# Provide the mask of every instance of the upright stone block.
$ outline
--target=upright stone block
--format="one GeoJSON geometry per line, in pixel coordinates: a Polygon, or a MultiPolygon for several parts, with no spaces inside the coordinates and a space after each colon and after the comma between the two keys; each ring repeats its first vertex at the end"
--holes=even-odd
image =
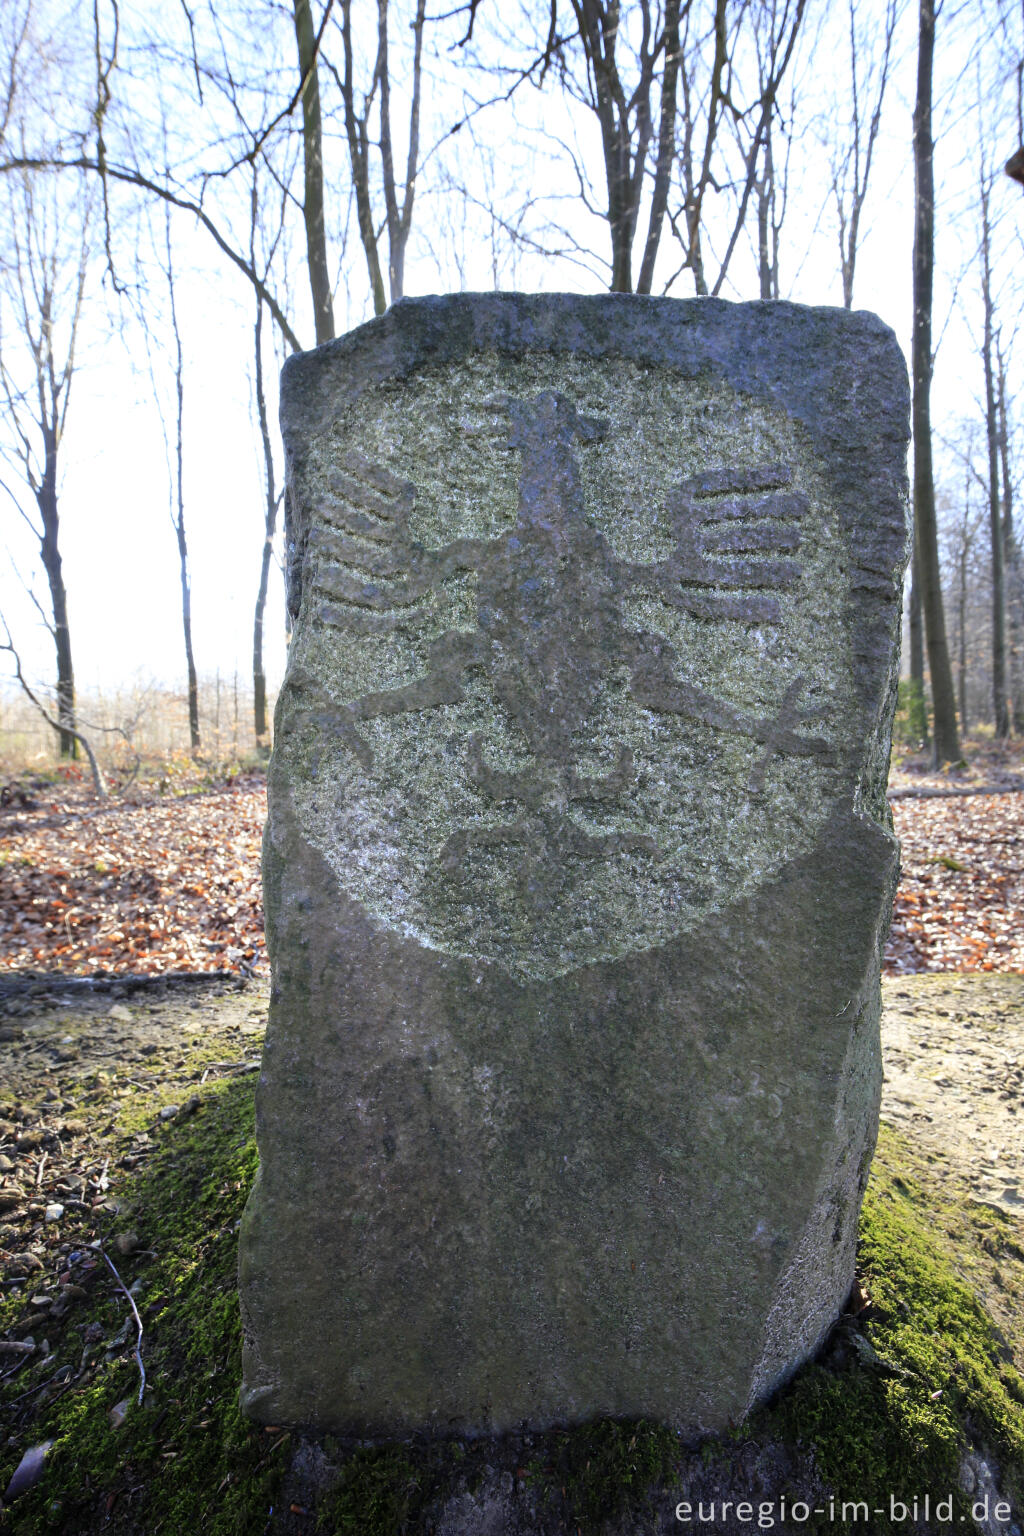
{"type": "Polygon", "coordinates": [[[719,301],[490,295],[407,301],[349,336],[289,362],[283,379],[292,647],[278,708],[264,874],[274,992],[257,1107],[261,1170],[242,1225],[243,1404],[255,1417],[375,1436],[542,1426],[600,1415],[653,1417],[691,1429],[720,1427],[774,1388],[815,1349],[841,1309],[852,1279],[856,1220],[877,1127],[879,966],[897,865],[884,794],[897,669],[901,579],[906,559],[906,372],[891,333],[871,315],[719,301]]]}

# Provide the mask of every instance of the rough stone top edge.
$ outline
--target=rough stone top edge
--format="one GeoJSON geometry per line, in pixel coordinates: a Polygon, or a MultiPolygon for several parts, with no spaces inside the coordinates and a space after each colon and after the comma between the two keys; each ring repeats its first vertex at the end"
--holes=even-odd
{"type": "Polygon", "coordinates": [[[822,394],[842,365],[863,367],[869,355],[879,394],[891,397],[890,442],[909,441],[909,386],[905,359],[892,329],[873,312],[779,301],[733,301],[711,297],[679,299],[627,294],[520,293],[502,291],[404,298],[386,312],[338,338],[286,359],[281,378],[281,426],[287,444],[297,443],[326,424],[335,390],[356,391],[386,379],[404,377],[420,366],[456,361],[487,349],[519,356],[531,350],[576,352],[597,357],[619,355],[696,374],[713,372],[753,391],[774,393],[782,386],[805,397],[806,409],[795,414],[831,415],[822,394]],[[802,381],[773,364],[773,349],[783,345],[798,353],[807,370],[802,381]],[[818,350],[827,336],[828,355],[818,350]]]}

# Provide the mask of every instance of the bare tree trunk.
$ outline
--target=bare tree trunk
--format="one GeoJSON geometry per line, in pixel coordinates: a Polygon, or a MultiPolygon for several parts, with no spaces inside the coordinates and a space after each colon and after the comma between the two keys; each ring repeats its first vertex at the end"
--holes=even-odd
{"type": "Polygon", "coordinates": [[[49,204],[36,179],[26,173],[8,184],[16,189],[4,212],[10,223],[9,260],[0,264],[4,292],[5,330],[0,342],[0,404],[13,439],[13,457],[20,461],[26,485],[30,488],[40,515],[38,527],[14,500],[37,541],[50,592],[52,618],[39,608],[55,645],[57,669],[57,708],[56,723],[61,757],[77,757],[76,700],[67,600],[59,542],[59,455],[68,411],[89,255],[89,207],[87,197],[81,205],[80,243],[63,245],[62,236],[72,225],[69,207],[55,199],[49,204]],[[11,366],[21,347],[32,357],[31,372],[17,379],[11,366]],[[62,361],[55,352],[55,342],[62,333],[67,342],[62,361]],[[74,268],[65,259],[74,251],[74,268]]]}
{"type": "Polygon", "coordinates": [[[718,276],[711,292],[714,297],[721,295],[729,265],[744,227],[750,199],[756,184],[757,162],[767,138],[780,86],[796,46],[807,0],[796,0],[795,10],[790,20],[788,0],[783,8],[780,34],[776,37],[774,29],[777,12],[777,5],[773,2],[766,7],[771,29],[767,75],[761,74],[756,126],[745,156],[745,165],[741,191],[732,229],[721,261],[718,276]],[[788,39],[786,35],[787,22],[789,26],[788,39]]]}
{"type": "MultiPolygon", "coordinates": [[[[20,656],[15,647],[5,620],[0,615],[0,621],[3,625],[6,638],[4,642],[0,642],[0,651],[11,653],[14,660],[16,677],[23,691],[50,726],[56,730],[61,731],[60,721],[52,716],[30,687],[24,676],[20,656]]],[[[90,742],[76,727],[69,728],[69,734],[83,746],[90,768],[97,796],[105,799],[108,793],[106,781],[90,742]]]]}
{"type": "Polygon", "coordinates": [[[1017,733],[1024,732],[1024,615],[1024,569],[1019,542],[1014,528],[1012,487],[1010,475],[1005,362],[997,336],[996,341],[999,456],[1001,473],[1002,533],[1005,578],[1009,687],[1011,698],[1011,725],[1017,733]]]}
{"type": "Polygon", "coordinates": [[[44,447],[43,475],[36,494],[42,526],[41,557],[50,589],[57,668],[57,715],[59,723],[60,756],[74,759],[77,755],[74,679],[66,594],[58,541],[59,521],[57,487],[57,432],[51,421],[41,422],[44,447]]]}
{"type": "Polygon", "coordinates": [[[316,341],[318,345],[333,338],[335,334],[332,298],[326,252],[321,115],[317,59],[317,38],[313,23],[309,0],[293,0],[294,19],[302,94],[304,173],[303,213],[306,233],[307,258],[314,315],[316,341]]]}
{"type": "Polygon", "coordinates": [[[365,255],[375,311],[380,316],[388,306],[388,291],[392,303],[404,296],[404,265],[412,224],[418,173],[423,42],[427,0],[416,0],[415,16],[410,24],[413,34],[413,63],[407,153],[404,180],[400,189],[395,172],[391,112],[391,88],[388,29],[388,0],[377,0],[377,50],[372,80],[360,113],[356,110],[352,35],[351,0],[341,0],[341,22],[344,51],[344,73],[332,71],[342,96],[359,232],[365,255]],[[383,226],[388,239],[388,284],[385,288],[378,242],[380,231],[374,217],[371,184],[369,121],[374,95],[380,90],[380,128],[378,141],[384,208],[383,226]]]}
{"type": "Polygon", "coordinates": [[[588,79],[587,99],[600,128],[607,200],[606,218],[611,242],[611,292],[633,292],[633,250],[645,189],[649,155],[654,144],[653,184],[636,292],[650,294],[661,236],[667,213],[672,170],[676,152],[676,104],[683,48],[679,32],[684,0],[666,0],[663,18],[648,0],[637,0],[640,36],[635,55],[636,82],[627,84],[617,50],[620,40],[621,7],[618,0],[571,0],[578,38],[586,63],[588,79]],[[654,92],[656,79],[660,95],[655,128],[654,92]]]}
{"type": "Polygon", "coordinates": [[[764,170],[756,185],[757,200],[758,256],[760,295],[762,302],[773,299],[769,238],[769,221],[771,202],[772,168],[770,130],[765,146],[764,170]]]}
{"type": "Polygon", "coordinates": [[[923,617],[921,599],[921,590],[918,572],[917,541],[915,532],[909,599],[909,633],[911,700],[910,710],[911,718],[910,723],[912,734],[926,746],[930,739],[930,735],[925,682],[923,617]]]}
{"type": "MultiPolygon", "coordinates": [[[[639,18],[635,83],[626,84],[617,54],[622,11],[619,0],[571,0],[578,35],[587,65],[587,101],[600,127],[611,247],[611,292],[633,291],[632,255],[651,148],[655,143],[653,188],[644,253],[636,291],[650,293],[659,242],[665,219],[672,165],[679,160],[683,205],[670,224],[684,254],[677,276],[689,267],[698,295],[709,293],[701,236],[704,202],[709,186],[719,190],[713,168],[718,135],[727,110],[737,127],[749,121],[754,126],[743,144],[744,170],[738,181],[737,208],[712,292],[719,293],[744,226],[780,85],[792,58],[807,1],[797,0],[793,9],[766,4],[770,38],[757,102],[742,112],[729,94],[733,87],[728,0],[715,0],[711,73],[707,99],[698,105],[694,84],[682,62],[687,51],[693,6],[683,0],[666,0],[663,19],[649,0],[641,0],[633,7],[639,18]],[[660,72],[661,97],[656,137],[652,94],[660,72]],[[681,88],[682,120],[680,140],[676,136],[676,99],[681,88]],[[697,116],[704,123],[703,146],[698,153],[697,116]]],[[[737,7],[736,28],[749,7],[737,7]]]]}
{"type": "Polygon", "coordinates": [[[422,51],[426,0],[417,0],[415,17],[412,24],[414,39],[413,79],[406,168],[401,208],[399,204],[395,177],[390,105],[390,79],[388,49],[388,0],[378,0],[378,54],[380,98],[381,153],[388,239],[390,302],[395,302],[404,295],[404,262],[412,221],[419,154],[419,128],[422,51]]]}
{"type": "Polygon", "coordinates": [[[380,64],[379,54],[373,79],[362,116],[356,112],[351,21],[351,0],[341,0],[344,61],[344,74],[338,80],[343,102],[353,187],[356,202],[357,222],[365,256],[376,315],[382,315],[387,307],[387,297],[380,263],[370,190],[368,119],[371,99],[378,83],[380,64]]]}
{"type": "Polygon", "coordinates": [[[931,112],[935,21],[933,0],[920,0],[918,70],[913,137],[916,187],[913,286],[914,295],[913,368],[914,507],[917,542],[917,574],[920,584],[934,712],[934,754],[937,765],[960,761],[955,702],[943,610],[931,446],[930,389],[932,370],[931,326],[934,255],[934,187],[931,112]]]}
{"type": "Polygon", "coordinates": [[[186,657],[189,725],[191,750],[194,756],[201,748],[198,703],[198,689],[192,637],[190,583],[183,494],[183,353],[179,323],[177,318],[170,234],[170,210],[165,210],[166,275],[168,282],[172,328],[175,344],[176,424],[176,455],[175,466],[176,500],[175,531],[178,546],[184,644],[186,657]]]}
{"type": "Polygon", "coordinates": [[[870,83],[870,63],[862,80],[858,74],[858,50],[856,0],[848,0],[849,24],[851,95],[851,120],[848,131],[843,130],[843,142],[839,160],[833,162],[833,191],[836,201],[839,226],[840,258],[844,308],[851,309],[862,216],[889,75],[893,38],[897,16],[897,0],[888,0],[884,25],[883,53],[879,68],[877,95],[866,128],[862,118],[861,93],[870,83]],[[849,194],[849,206],[846,202],[847,190],[849,194]]]}
{"type": "Polygon", "coordinates": [[[994,367],[993,306],[991,291],[989,201],[989,188],[983,167],[980,188],[982,227],[982,291],[984,315],[983,351],[991,545],[992,674],[994,727],[996,738],[1007,738],[1010,733],[1006,672],[1004,542],[1000,500],[998,426],[994,367]]]}
{"type": "Polygon", "coordinates": [[[262,352],[262,303],[257,296],[257,313],[255,325],[255,389],[266,477],[265,532],[261,561],[260,578],[254,618],[253,643],[254,726],[257,749],[264,752],[267,745],[266,682],[263,657],[263,636],[264,616],[279,499],[276,491],[273,457],[263,379],[262,352]]]}
{"type": "Polygon", "coordinates": [[[960,731],[965,738],[968,733],[968,721],[966,687],[966,616],[967,594],[967,544],[965,535],[961,548],[959,565],[958,618],[959,629],[958,684],[959,699],[960,731]]]}
{"type": "Polygon", "coordinates": [[[715,17],[714,26],[715,48],[711,77],[705,145],[700,170],[694,179],[692,167],[694,119],[691,107],[692,97],[687,72],[683,70],[683,91],[684,121],[682,166],[684,182],[686,235],[685,258],[693,273],[697,296],[706,296],[709,292],[705,272],[701,231],[704,196],[711,181],[711,166],[714,146],[726,96],[725,75],[728,59],[727,0],[715,0],[715,17]]]}
{"type": "MultiPolygon", "coordinates": [[[[779,296],[779,237],[783,215],[776,216],[778,189],[776,179],[772,125],[770,118],[765,129],[762,173],[755,185],[757,197],[758,257],[760,297],[763,301],[777,300],[779,296]]],[[[785,207],[785,185],[782,200],[785,207]]]]}
{"type": "Polygon", "coordinates": [[[971,501],[971,467],[969,463],[965,465],[964,498],[957,566],[958,572],[958,676],[959,722],[961,736],[966,737],[969,729],[968,720],[966,682],[967,660],[966,633],[967,611],[967,568],[972,537],[970,521],[971,501]]]}
{"type": "Polygon", "coordinates": [[[677,86],[681,53],[680,30],[680,0],[666,0],[664,37],[665,41],[665,57],[661,93],[661,108],[653,192],[644,251],[636,291],[641,294],[649,294],[651,290],[657,253],[666,214],[675,144],[677,86]]]}
{"type": "Polygon", "coordinates": [[[593,104],[600,128],[608,203],[607,214],[612,251],[610,292],[632,292],[632,246],[637,224],[644,169],[652,131],[650,101],[656,54],[650,46],[650,22],[648,0],[642,0],[645,44],[639,60],[640,78],[636,89],[627,97],[616,57],[620,16],[616,0],[572,0],[578,31],[593,84],[593,104]],[[629,122],[629,113],[635,104],[635,130],[629,122]]]}
{"type": "Polygon", "coordinates": [[[198,689],[192,637],[190,583],[182,488],[182,420],[183,398],[180,350],[179,351],[177,382],[178,404],[177,455],[176,479],[177,483],[177,515],[175,527],[179,554],[183,632],[186,657],[188,708],[191,752],[196,754],[201,746],[198,704],[198,689]]]}
{"type": "Polygon", "coordinates": [[[910,657],[910,675],[924,688],[924,653],[923,620],[920,595],[920,584],[917,572],[917,561],[916,542],[911,568],[911,580],[909,605],[910,657]]]}

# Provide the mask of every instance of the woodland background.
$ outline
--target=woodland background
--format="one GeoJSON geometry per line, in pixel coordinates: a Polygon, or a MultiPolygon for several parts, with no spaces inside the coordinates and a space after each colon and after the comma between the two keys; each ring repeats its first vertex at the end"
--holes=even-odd
{"type": "Polygon", "coordinates": [[[961,759],[960,736],[980,725],[1001,739],[1024,724],[1024,590],[1018,533],[1022,435],[1018,336],[1024,252],[1024,3],[1007,0],[554,0],[499,7],[482,0],[428,9],[427,0],[213,0],[119,5],[117,0],[7,0],[0,15],[0,500],[9,556],[0,576],[3,751],[19,759],[80,754],[84,737],[108,767],[133,763],[135,748],[238,757],[269,744],[268,695],[281,671],[286,640],[280,576],[282,471],[275,422],[277,372],[285,354],[345,331],[406,293],[489,287],[792,299],[878,309],[895,326],[913,364],[916,545],[901,729],[908,744],[930,742],[940,765],[961,759]]]}

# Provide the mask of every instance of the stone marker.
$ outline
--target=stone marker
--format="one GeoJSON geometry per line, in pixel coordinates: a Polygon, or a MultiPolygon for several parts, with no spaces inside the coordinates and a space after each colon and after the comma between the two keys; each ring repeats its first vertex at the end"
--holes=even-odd
{"type": "Polygon", "coordinates": [[[901,580],[906,558],[906,371],[891,332],[871,315],[791,306],[640,298],[491,295],[406,301],[349,336],[288,362],[283,379],[292,647],[278,708],[264,874],[274,988],[257,1112],[261,1170],[242,1225],[243,1407],[256,1418],[381,1437],[419,1431],[479,1433],[613,1415],[654,1417],[689,1429],[720,1427],[771,1391],[818,1346],[852,1284],[856,1219],[875,1137],[880,1086],[878,975],[897,865],[884,796],[897,670],[901,580]]]}

